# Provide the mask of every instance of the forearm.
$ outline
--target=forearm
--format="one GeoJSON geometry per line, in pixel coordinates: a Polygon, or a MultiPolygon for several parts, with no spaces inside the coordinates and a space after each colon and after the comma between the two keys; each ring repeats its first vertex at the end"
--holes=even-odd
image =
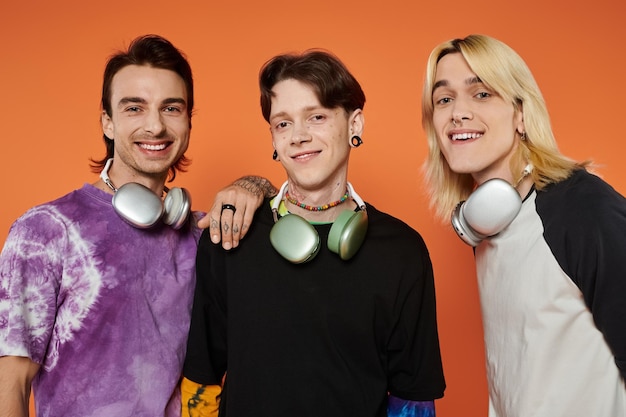
{"type": "Polygon", "coordinates": [[[0,357],[0,417],[27,417],[29,414],[29,402],[31,391],[31,382],[40,367],[27,358],[10,356],[0,357]]]}

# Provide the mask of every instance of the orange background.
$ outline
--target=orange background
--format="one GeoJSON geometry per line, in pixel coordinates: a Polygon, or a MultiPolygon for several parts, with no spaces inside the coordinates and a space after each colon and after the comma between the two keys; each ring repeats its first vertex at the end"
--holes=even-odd
{"type": "Polygon", "coordinates": [[[251,173],[265,175],[278,185],[285,179],[281,167],[271,159],[272,149],[267,125],[261,117],[258,101],[257,76],[261,63],[278,53],[323,46],[341,57],[362,84],[367,96],[364,145],[353,152],[349,177],[359,194],[372,204],[399,217],[421,232],[430,248],[435,271],[441,343],[448,387],[444,399],[437,402],[438,417],[486,416],[487,398],[481,326],[472,253],[447,226],[434,221],[426,201],[420,167],[427,151],[420,118],[420,96],[424,65],[431,48],[447,39],[480,32],[504,40],[525,58],[543,91],[550,110],[556,135],[563,153],[577,159],[593,158],[600,166],[599,173],[624,195],[626,191],[623,162],[626,83],[624,79],[625,14],[621,0],[551,2],[547,0],[508,1],[324,0],[309,2],[277,0],[203,1],[60,1],[50,2],[26,0],[18,2],[4,1],[0,9],[2,48],[0,116],[3,144],[0,174],[3,195],[0,213],[0,232],[3,240],[13,220],[31,206],[52,199],[98,178],[88,169],[88,158],[104,156],[99,120],[99,104],[102,72],[106,57],[139,34],[160,33],[186,52],[195,72],[197,102],[189,154],[194,161],[188,173],[179,176],[176,183],[192,191],[195,209],[209,209],[215,191],[237,177],[251,173]]]}

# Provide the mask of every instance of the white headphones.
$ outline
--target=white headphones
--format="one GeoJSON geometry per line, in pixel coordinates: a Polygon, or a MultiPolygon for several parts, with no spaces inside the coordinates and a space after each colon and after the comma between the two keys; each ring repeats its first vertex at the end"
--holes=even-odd
{"type": "MultiPolygon", "coordinates": [[[[293,213],[279,218],[278,210],[288,186],[288,180],[282,186],[278,194],[273,200],[271,207],[275,223],[270,232],[270,242],[280,255],[291,262],[296,264],[308,262],[316,256],[320,248],[320,238],[314,227],[305,219],[293,213]]],[[[347,183],[348,192],[361,209],[357,211],[349,210],[343,210],[331,226],[327,242],[329,249],[340,256],[344,260],[348,260],[355,255],[363,242],[367,231],[368,221],[365,203],[356,193],[351,184],[347,183]]]]}
{"type": "Polygon", "coordinates": [[[114,191],[114,195],[112,199],[112,204],[116,212],[120,217],[133,226],[141,229],[150,228],[160,220],[175,229],[180,229],[185,223],[190,214],[191,198],[186,189],[177,187],[171,189],[165,188],[167,195],[164,201],[148,188],[141,184],[132,182],[124,184],[118,189],[114,186],[108,176],[108,172],[113,162],[113,158],[109,158],[99,176],[104,181],[106,185],[114,191]]]}
{"type": "MultiPolygon", "coordinates": [[[[495,178],[485,182],[475,189],[466,201],[460,202],[453,211],[451,218],[451,223],[457,234],[465,243],[474,247],[481,243],[485,238],[496,235],[506,228],[516,217],[521,209],[522,200],[516,188],[503,179],[495,178]]],[[[518,183],[533,171],[533,167],[529,164],[525,168],[518,183]]]]}

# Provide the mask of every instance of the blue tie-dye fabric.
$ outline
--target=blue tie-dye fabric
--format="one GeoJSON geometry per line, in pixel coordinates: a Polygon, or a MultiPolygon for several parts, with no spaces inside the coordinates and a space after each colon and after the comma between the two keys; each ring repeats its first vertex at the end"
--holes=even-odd
{"type": "Polygon", "coordinates": [[[404,400],[393,396],[389,396],[388,409],[388,417],[435,417],[435,412],[434,401],[416,401],[404,400]]]}

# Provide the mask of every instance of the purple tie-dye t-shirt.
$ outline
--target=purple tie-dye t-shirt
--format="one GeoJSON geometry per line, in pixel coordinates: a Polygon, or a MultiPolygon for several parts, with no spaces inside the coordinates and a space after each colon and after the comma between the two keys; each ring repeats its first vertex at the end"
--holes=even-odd
{"type": "Polygon", "coordinates": [[[194,268],[199,229],[187,227],[177,231],[163,224],[144,230],[137,229],[122,221],[111,206],[111,196],[89,184],[57,200],[31,209],[15,222],[10,231],[0,258],[0,355],[27,356],[42,366],[33,383],[37,414],[41,416],[116,416],[180,416],[180,405],[178,387],[185,351],[195,279],[194,268]]]}

